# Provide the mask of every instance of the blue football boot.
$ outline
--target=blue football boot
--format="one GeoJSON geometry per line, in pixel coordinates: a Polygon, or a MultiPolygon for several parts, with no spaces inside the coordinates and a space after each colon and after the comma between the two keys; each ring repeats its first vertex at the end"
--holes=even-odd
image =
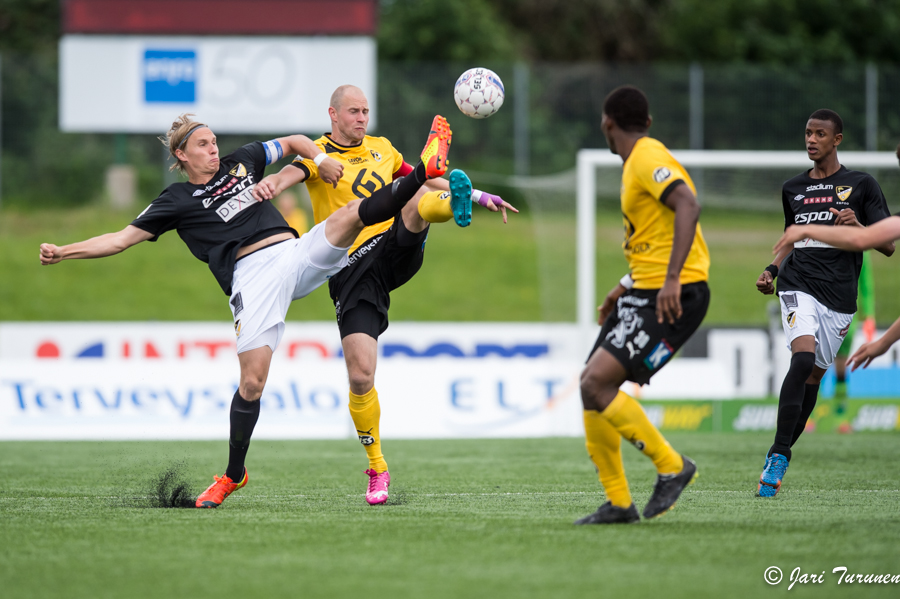
{"type": "Polygon", "coordinates": [[[462,170],[456,169],[450,173],[449,181],[451,196],[451,207],[454,220],[459,227],[467,227],[471,223],[472,207],[471,197],[473,188],[469,178],[462,170]]]}
{"type": "Polygon", "coordinates": [[[780,489],[785,474],[789,465],[788,459],[784,456],[778,453],[774,453],[767,457],[765,467],[760,477],[758,488],[758,495],[761,497],[775,497],[780,489]]]}

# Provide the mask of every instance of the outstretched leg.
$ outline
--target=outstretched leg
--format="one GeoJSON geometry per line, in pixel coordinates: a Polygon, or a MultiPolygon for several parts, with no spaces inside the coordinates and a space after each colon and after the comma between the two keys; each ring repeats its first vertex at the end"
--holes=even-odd
{"type": "Polygon", "coordinates": [[[350,247],[364,227],[388,220],[396,216],[419,191],[423,184],[429,179],[442,176],[446,171],[447,155],[451,139],[451,131],[444,117],[436,116],[421,156],[421,160],[410,174],[396,180],[389,186],[384,187],[365,199],[351,202],[328,217],[326,223],[325,235],[329,243],[337,247],[350,247]]]}

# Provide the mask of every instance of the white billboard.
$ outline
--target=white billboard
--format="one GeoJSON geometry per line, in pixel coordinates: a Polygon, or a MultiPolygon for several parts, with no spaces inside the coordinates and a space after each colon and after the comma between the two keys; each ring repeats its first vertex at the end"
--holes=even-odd
{"type": "MultiPolygon", "coordinates": [[[[0,440],[55,439],[220,439],[227,437],[230,403],[238,382],[238,367],[214,361],[200,368],[191,363],[111,361],[68,361],[0,360],[0,440]]],[[[464,367],[448,357],[426,361],[407,358],[380,364],[376,379],[382,411],[381,431],[385,438],[437,438],[577,436],[583,432],[579,386],[580,364],[570,362],[488,359],[476,362],[467,360],[464,367]]],[[[349,414],[347,375],[342,361],[313,361],[292,363],[282,360],[273,364],[261,401],[261,417],[253,438],[298,439],[352,438],[356,436],[349,414]]]]}
{"type": "Polygon", "coordinates": [[[164,133],[179,114],[190,111],[218,133],[284,134],[302,132],[319,134],[331,128],[327,111],[332,91],[342,84],[353,84],[363,89],[370,101],[371,127],[375,127],[376,45],[370,37],[226,37],[65,35],[60,41],[60,129],[70,132],[105,132],[164,133]]]}
{"type": "MultiPolygon", "coordinates": [[[[238,382],[239,369],[231,322],[138,323],[134,322],[1,323],[0,328],[0,439],[213,439],[226,434],[230,401],[238,382]]],[[[388,438],[428,438],[582,435],[580,373],[598,330],[565,323],[394,323],[380,339],[376,382],[383,410],[382,431],[388,438]]],[[[355,436],[347,409],[348,382],[336,324],[289,322],[274,358],[262,400],[263,413],[257,435],[261,438],[347,438],[355,436]]],[[[708,358],[676,358],[654,377],[653,384],[640,388],[628,382],[625,390],[644,399],[763,397],[769,391],[768,337],[763,330],[710,330],[708,358]]]]}

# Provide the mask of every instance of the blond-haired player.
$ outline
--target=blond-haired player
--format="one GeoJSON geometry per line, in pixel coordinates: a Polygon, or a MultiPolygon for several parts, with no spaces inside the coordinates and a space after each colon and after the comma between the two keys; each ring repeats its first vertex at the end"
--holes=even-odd
{"type": "Polygon", "coordinates": [[[270,202],[259,202],[252,193],[264,176],[264,169],[287,153],[298,154],[315,162],[322,179],[336,186],[342,179],[343,167],[302,134],[247,144],[220,158],[215,133],[206,125],[183,114],[171,127],[163,141],[176,161],[174,166],[189,179],[169,186],[129,225],[120,231],[61,247],[47,243],[40,245],[40,260],[44,266],[68,259],[100,258],[116,254],[142,241],[155,241],[166,231],[175,230],[196,258],[206,262],[229,301],[233,315],[240,369],[240,383],[231,403],[229,453],[227,471],[196,499],[196,507],[214,508],[249,479],[244,464],[252,433],[259,416],[260,398],[267,379],[271,358],[282,337],[287,310],[291,302],[307,295],[348,264],[347,250],[363,228],[389,219],[408,202],[428,179],[444,175],[450,139],[449,127],[444,119],[436,116],[420,162],[410,174],[367,198],[349,203],[300,237],[270,202]]]}

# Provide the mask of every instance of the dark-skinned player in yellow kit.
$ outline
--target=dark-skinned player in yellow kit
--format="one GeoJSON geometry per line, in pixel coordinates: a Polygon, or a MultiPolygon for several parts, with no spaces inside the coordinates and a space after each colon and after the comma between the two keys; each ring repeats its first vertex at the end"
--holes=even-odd
{"type": "Polygon", "coordinates": [[[623,159],[621,202],[625,228],[624,251],[631,270],[607,296],[599,310],[603,326],[580,379],[587,448],[606,493],[607,502],[574,524],[606,524],[639,522],[640,518],[630,493],[621,456],[621,437],[627,440],[652,460],[658,471],[656,486],[643,511],[643,518],[654,518],[669,510],[698,473],[693,461],[674,450],[648,418],[636,400],[619,389],[626,380],[646,385],[698,328],[707,311],[710,296],[708,285],[709,253],[698,223],[700,209],[691,178],[660,141],[647,137],[651,121],[648,100],[641,90],[627,85],[611,91],[604,102],[601,126],[610,150],[623,159]]]}

